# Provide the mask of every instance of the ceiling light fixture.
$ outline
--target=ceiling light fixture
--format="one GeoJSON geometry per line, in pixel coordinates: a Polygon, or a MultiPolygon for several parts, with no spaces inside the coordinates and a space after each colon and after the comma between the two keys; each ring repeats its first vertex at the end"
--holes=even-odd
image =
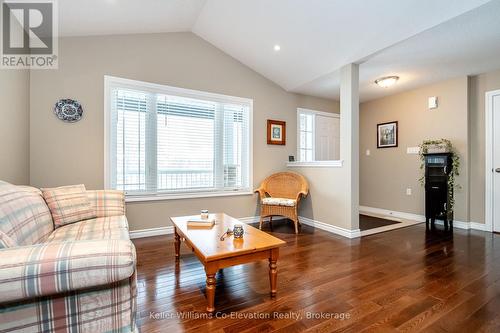
{"type": "Polygon", "coordinates": [[[376,80],[375,81],[376,84],[381,87],[386,88],[387,88],[395,84],[399,79],[399,77],[397,76],[386,76],[388,77],[383,77],[376,80]]]}
{"type": "Polygon", "coordinates": [[[276,52],[281,50],[281,49],[280,45],[276,44],[275,46],[274,44],[274,51],[276,51],[276,52]]]}

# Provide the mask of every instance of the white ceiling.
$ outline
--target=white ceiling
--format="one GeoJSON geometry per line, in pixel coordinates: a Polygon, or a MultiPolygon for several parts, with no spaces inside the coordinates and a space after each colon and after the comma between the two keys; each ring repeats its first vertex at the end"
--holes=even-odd
{"type": "Polygon", "coordinates": [[[61,36],[76,36],[143,33],[171,32],[190,31],[205,3],[205,0],[62,0],[57,2],[59,7],[59,28],[61,36]]]}
{"type": "MultiPolygon", "coordinates": [[[[465,75],[473,75],[500,68],[500,1],[493,1],[487,4],[419,34],[369,57],[360,67],[360,93],[361,101],[366,101],[436,82],[465,75]],[[397,74],[401,78],[395,86],[388,88],[381,88],[374,83],[376,78],[397,74]]],[[[293,90],[306,94],[335,99],[339,99],[339,71],[337,70],[293,90]]]]}
{"type": "Polygon", "coordinates": [[[194,0],[65,0],[59,2],[61,36],[71,36],[157,32],[191,31],[287,90],[330,98],[338,98],[338,69],[345,64],[353,62],[361,63],[361,99],[368,100],[451,77],[477,73],[500,67],[500,0],[378,0],[194,0]],[[400,82],[390,89],[383,89],[372,84],[373,80],[387,74],[402,76],[400,82]],[[272,49],[278,43],[282,48],[278,53],[272,49]]]}

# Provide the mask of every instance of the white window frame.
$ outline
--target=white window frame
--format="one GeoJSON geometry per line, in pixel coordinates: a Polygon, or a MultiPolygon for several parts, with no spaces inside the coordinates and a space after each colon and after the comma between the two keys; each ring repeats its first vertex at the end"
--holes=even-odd
{"type": "MultiPolygon", "coordinates": [[[[327,117],[336,118],[340,118],[340,114],[321,111],[303,108],[297,108],[297,160],[300,156],[300,114],[308,114],[319,115],[327,117]]],[[[316,147],[315,142],[315,125],[316,117],[314,117],[313,124],[313,142],[312,146],[313,152],[312,151],[313,157],[313,161],[298,161],[291,163],[290,162],[290,166],[296,165],[298,166],[299,164],[308,166],[312,165],[325,166],[337,166],[342,164],[340,160],[324,161],[315,161],[315,151],[316,147]]]]}
{"type": "Polygon", "coordinates": [[[152,201],[173,199],[200,198],[245,195],[253,195],[253,99],[225,95],[169,86],[105,75],[104,78],[104,183],[106,189],[112,189],[111,182],[112,171],[111,154],[111,134],[113,130],[111,126],[112,107],[111,102],[111,89],[115,86],[154,93],[177,96],[196,99],[206,99],[226,103],[245,104],[249,106],[249,132],[248,137],[249,143],[248,188],[233,190],[195,190],[179,191],[175,193],[164,193],[126,194],[126,202],[152,201]]]}

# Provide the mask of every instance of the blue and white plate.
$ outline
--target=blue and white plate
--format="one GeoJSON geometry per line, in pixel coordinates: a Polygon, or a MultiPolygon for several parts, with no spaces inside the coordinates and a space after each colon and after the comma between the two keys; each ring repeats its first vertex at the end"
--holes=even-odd
{"type": "Polygon", "coordinates": [[[79,121],[83,115],[83,110],[81,105],[78,101],[70,99],[61,99],[55,104],[54,111],[55,114],[60,120],[71,123],[79,121]]]}

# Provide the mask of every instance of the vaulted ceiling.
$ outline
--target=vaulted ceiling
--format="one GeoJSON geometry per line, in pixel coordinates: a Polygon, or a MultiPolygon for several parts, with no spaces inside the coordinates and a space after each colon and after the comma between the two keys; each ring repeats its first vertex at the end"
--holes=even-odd
{"type": "Polygon", "coordinates": [[[500,0],[379,0],[180,0],[65,0],[59,2],[60,32],[62,36],[191,31],[241,62],[289,91],[336,99],[338,98],[339,82],[338,70],[343,65],[354,62],[361,64],[361,100],[368,100],[456,76],[475,74],[500,67],[500,0]],[[397,85],[389,89],[380,88],[372,82],[383,75],[398,75],[402,78],[397,85]],[[273,45],[280,45],[281,51],[275,51],[273,45]]]}

